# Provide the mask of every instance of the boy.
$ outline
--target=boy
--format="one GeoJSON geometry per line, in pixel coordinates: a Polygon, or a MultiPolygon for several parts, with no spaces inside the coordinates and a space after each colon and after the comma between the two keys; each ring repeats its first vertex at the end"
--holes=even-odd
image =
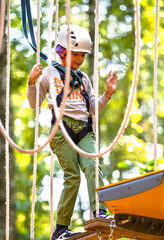
{"type": "MultiPolygon", "coordinates": [[[[78,69],[83,64],[86,53],[91,53],[92,42],[89,33],[83,27],[76,25],[70,25],[70,39],[71,61],[71,69],[79,76],[79,80],[74,83],[70,79],[70,85],[68,93],[67,101],[65,106],[64,115],[62,119],[68,133],[75,143],[83,150],[90,153],[95,153],[95,146],[94,133],[88,119],[89,114],[94,115],[95,105],[95,98],[90,81],[87,75],[78,69]]],[[[52,240],[62,239],[66,239],[76,234],[72,232],[68,229],[73,211],[80,183],[80,169],[84,172],[87,182],[90,203],[94,217],[96,217],[95,194],[95,159],[82,156],[77,153],[69,144],[63,135],[61,130],[59,127],[56,133],[50,144],[51,149],[57,156],[61,167],[64,172],[64,187],[58,205],[56,223],[56,229],[52,236],[52,240]]],[[[33,68],[29,76],[27,95],[31,108],[35,109],[36,103],[36,89],[35,80],[40,74],[40,84],[39,103],[40,107],[45,98],[47,93],[49,93],[48,106],[52,111],[52,123],[55,124],[55,118],[53,110],[53,103],[51,94],[49,90],[50,86],[49,73],[49,67],[46,67],[42,73],[42,68],[41,64],[37,64],[33,68]]],[[[99,99],[99,112],[106,106],[113,93],[115,92],[117,84],[117,73],[112,74],[109,72],[106,83],[107,88],[104,94],[99,99]]],[[[67,26],[63,25],[58,34],[58,43],[55,50],[60,57],[63,67],[66,67],[67,42],[68,36],[67,26]]],[[[64,82],[61,78],[60,71],[53,66],[51,70],[54,87],[54,92],[57,102],[58,109],[60,110],[62,104],[61,99],[61,93],[63,92],[64,82]]],[[[106,212],[106,208],[103,203],[99,203],[99,217],[107,217],[106,212]]],[[[99,186],[103,186],[102,174],[99,168],[99,186]]]]}

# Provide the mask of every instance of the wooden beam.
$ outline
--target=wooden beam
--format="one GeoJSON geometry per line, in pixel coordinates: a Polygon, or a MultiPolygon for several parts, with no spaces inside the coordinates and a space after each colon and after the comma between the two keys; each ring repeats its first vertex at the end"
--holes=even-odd
{"type": "MultiPolygon", "coordinates": [[[[111,219],[95,218],[84,223],[84,229],[88,232],[93,232],[98,234],[102,233],[102,240],[104,240],[109,239],[109,236],[111,232],[111,226],[110,228],[111,223],[111,219]],[[106,238],[107,236],[108,238],[106,238]]],[[[122,238],[122,237],[134,239],[143,240],[164,240],[164,237],[151,235],[137,232],[125,229],[115,226],[114,229],[113,236],[113,240],[122,238]]],[[[92,238],[89,239],[92,240],[92,238]]],[[[98,240],[98,236],[97,239],[98,240]]]]}
{"type": "MultiPolygon", "coordinates": [[[[111,226],[112,221],[111,219],[95,218],[94,219],[84,222],[84,228],[85,232],[74,236],[68,239],[71,240],[77,240],[75,239],[82,240],[100,240],[98,239],[105,240],[109,240],[109,236],[111,233],[111,229],[110,224],[111,226]]],[[[164,240],[164,237],[151,235],[133,231],[125,229],[115,226],[114,229],[112,239],[111,237],[112,240],[121,239],[122,237],[126,238],[142,240],[164,240]]]]}

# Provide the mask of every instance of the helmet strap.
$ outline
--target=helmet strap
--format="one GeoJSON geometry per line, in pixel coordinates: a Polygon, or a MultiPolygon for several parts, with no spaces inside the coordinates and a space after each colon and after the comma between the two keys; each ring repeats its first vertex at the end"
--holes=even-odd
{"type": "Polygon", "coordinates": [[[61,59],[65,59],[66,53],[67,53],[67,49],[65,49],[63,53],[61,53],[60,57],[61,55],[61,59]]]}

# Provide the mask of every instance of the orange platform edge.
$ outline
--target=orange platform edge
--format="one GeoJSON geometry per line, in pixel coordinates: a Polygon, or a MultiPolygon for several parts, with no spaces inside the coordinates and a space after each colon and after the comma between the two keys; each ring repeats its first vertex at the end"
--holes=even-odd
{"type": "MultiPolygon", "coordinates": [[[[161,171],[154,171],[152,172],[138,177],[125,180],[105,186],[97,189],[97,191],[100,197],[101,192],[105,189],[109,195],[109,199],[110,197],[110,193],[114,188],[119,190],[120,192],[120,187],[122,188],[127,186],[128,187],[134,188],[133,193],[132,195],[126,196],[124,197],[118,194],[119,196],[117,199],[107,200],[107,196],[105,201],[103,201],[111,213],[116,214],[122,214],[127,213],[125,214],[135,215],[164,220],[164,170],[159,170],[161,171]],[[142,191],[135,194],[135,190],[137,192],[138,188],[142,187],[146,186],[147,188],[145,181],[147,181],[147,185],[149,185],[149,189],[145,189],[145,191],[142,191]],[[151,182],[151,178],[152,178],[156,177],[154,181],[158,182],[159,181],[161,182],[156,186],[151,188],[151,184],[153,184],[153,182],[151,182]],[[135,185],[137,182],[138,186],[136,189],[135,189],[135,185]],[[160,175],[161,180],[160,181],[158,177],[160,175]]],[[[124,194],[124,190],[122,190],[123,192],[123,196],[124,194]]]]}

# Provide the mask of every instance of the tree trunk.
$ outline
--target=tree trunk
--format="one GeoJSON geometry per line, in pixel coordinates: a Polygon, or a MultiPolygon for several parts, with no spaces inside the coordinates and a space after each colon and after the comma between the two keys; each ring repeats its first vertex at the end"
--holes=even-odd
{"type": "MultiPolygon", "coordinates": [[[[0,132],[0,164],[1,168],[0,173],[0,238],[1,240],[5,240],[6,230],[5,232],[6,222],[6,185],[5,158],[5,140],[2,134],[0,132]]],[[[3,124],[5,124],[5,114],[6,106],[5,108],[6,98],[6,80],[5,82],[6,76],[6,39],[5,35],[3,39],[2,48],[0,54],[0,106],[0,118],[3,124]]],[[[16,238],[15,218],[14,189],[14,158],[12,149],[10,149],[10,157],[9,155],[10,161],[10,191],[10,240],[15,240],[16,238]]],[[[12,134],[12,130],[10,126],[10,137],[12,134]]],[[[12,121],[12,115],[10,111],[10,118],[12,121]]],[[[1,7],[1,0],[0,2],[0,9],[1,7]]]]}

